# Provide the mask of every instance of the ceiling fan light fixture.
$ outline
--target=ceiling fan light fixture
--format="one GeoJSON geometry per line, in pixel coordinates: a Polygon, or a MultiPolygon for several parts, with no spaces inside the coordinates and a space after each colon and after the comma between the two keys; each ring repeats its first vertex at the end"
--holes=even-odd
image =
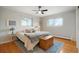
{"type": "Polygon", "coordinates": [[[38,10],[32,10],[37,12],[35,13],[37,14],[42,14],[40,15],[45,14],[43,13],[49,10],[47,9],[42,9],[41,10],[42,6],[38,6],[38,10]]]}
{"type": "Polygon", "coordinates": [[[41,11],[38,11],[39,14],[41,14],[41,11]]]}

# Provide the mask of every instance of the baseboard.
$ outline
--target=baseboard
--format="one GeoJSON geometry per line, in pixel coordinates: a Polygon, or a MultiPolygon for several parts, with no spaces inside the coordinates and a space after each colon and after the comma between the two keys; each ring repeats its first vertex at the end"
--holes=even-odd
{"type": "Polygon", "coordinates": [[[54,38],[65,39],[70,40],[72,40],[67,38],[61,37],[54,36],[54,38]]]}
{"type": "Polygon", "coordinates": [[[12,38],[13,37],[9,34],[5,34],[5,35],[0,36],[0,44],[8,43],[9,42],[13,41],[12,38]]]}
{"type": "Polygon", "coordinates": [[[56,38],[62,39],[71,40],[77,42],[71,38],[62,37],[54,36],[56,38]]]}

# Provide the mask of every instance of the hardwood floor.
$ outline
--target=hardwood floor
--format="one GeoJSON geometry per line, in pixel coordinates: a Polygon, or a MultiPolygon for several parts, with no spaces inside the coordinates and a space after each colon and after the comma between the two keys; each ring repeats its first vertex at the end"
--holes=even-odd
{"type": "MultiPolygon", "coordinates": [[[[58,38],[55,38],[54,41],[57,42],[63,42],[64,44],[63,49],[62,47],[60,53],[77,53],[76,42],[70,40],[58,38]]],[[[8,43],[2,44],[0,46],[0,53],[19,53],[23,52],[23,49],[17,46],[16,42],[15,44],[15,39],[14,41],[8,43]]]]}
{"type": "Polygon", "coordinates": [[[71,40],[59,38],[55,38],[55,40],[53,41],[63,42],[64,44],[63,48],[61,49],[60,53],[77,53],[78,52],[76,46],[76,42],[71,40]]]}
{"type": "Polygon", "coordinates": [[[13,41],[8,43],[2,44],[0,46],[0,53],[21,53],[22,51],[22,49],[18,47],[16,43],[14,42],[16,41],[13,41]]]}

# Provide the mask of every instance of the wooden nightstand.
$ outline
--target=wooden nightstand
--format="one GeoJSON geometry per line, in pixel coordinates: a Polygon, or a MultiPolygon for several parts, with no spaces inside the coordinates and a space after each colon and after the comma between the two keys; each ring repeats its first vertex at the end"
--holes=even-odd
{"type": "Polygon", "coordinates": [[[45,50],[49,48],[53,45],[53,36],[49,35],[50,36],[41,37],[39,43],[39,47],[45,50]]]}

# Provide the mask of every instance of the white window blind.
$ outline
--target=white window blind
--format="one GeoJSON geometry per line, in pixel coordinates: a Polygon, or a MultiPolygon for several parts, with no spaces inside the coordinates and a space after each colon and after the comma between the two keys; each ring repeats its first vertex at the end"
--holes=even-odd
{"type": "Polygon", "coordinates": [[[32,19],[24,18],[24,20],[21,20],[21,25],[24,26],[32,26],[32,19]]]}
{"type": "Polygon", "coordinates": [[[47,23],[48,26],[62,26],[63,24],[63,18],[57,18],[55,19],[49,19],[47,23]]]}

